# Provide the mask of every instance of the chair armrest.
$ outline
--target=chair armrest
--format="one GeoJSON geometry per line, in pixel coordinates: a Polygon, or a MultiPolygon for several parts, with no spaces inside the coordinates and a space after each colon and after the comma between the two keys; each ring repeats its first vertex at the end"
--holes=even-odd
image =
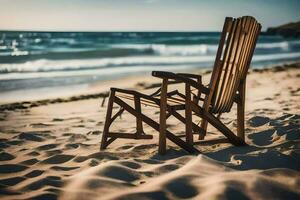
{"type": "Polygon", "coordinates": [[[197,89],[202,90],[203,86],[200,82],[200,84],[196,81],[192,79],[186,77],[182,75],[173,73],[172,72],[158,71],[152,71],[152,76],[164,79],[170,79],[181,82],[188,84],[197,89]]]}
{"type": "Polygon", "coordinates": [[[183,76],[189,78],[197,79],[198,80],[202,80],[202,76],[197,74],[182,73],[175,73],[178,75],[183,76]]]}

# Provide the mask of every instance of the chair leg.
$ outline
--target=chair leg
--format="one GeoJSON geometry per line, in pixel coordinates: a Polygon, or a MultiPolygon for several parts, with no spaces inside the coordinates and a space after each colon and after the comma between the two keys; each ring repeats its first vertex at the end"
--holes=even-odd
{"type": "Polygon", "coordinates": [[[102,139],[100,149],[101,150],[105,149],[108,145],[107,143],[107,139],[108,139],[107,135],[109,131],[109,128],[111,124],[111,119],[113,106],[115,94],[115,91],[113,90],[111,90],[109,99],[108,104],[106,116],[104,127],[102,135],[102,139]]]}
{"type": "Polygon", "coordinates": [[[168,81],[167,79],[163,79],[162,87],[161,91],[160,106],[160,117],[159,134],[159,154],[165,154],[166,152],[166,121],[167,103],[167,87],[168,81]]]}
{"type": "Polygon", "coordinates": [[[215,116],[199,106],[194,104],[192,104],[192,108],[195,113],[199,116],[204,119],[217,129],[224,135],[226,136],[231,143],[237,146],[241,145],[245,145],[245,142],[235,134],[226,126],[215,116]]]}
{"type": "Polygon", "coordinates": [[[192,117],[191,98],[191,89],[189,84],[186,84],[185,89],[186,97],[185,108],[186,126],[185,125],[186,131],[186,140],[187,144],[192,146],[193,144],[193,138],[192,121],[192,117]]]}
{"type": "MultiPolygon", "coordinates": [[[[137,138],[144,133],[143,130],[142,120],[140,115],[138,116],[136,116],[136,132],[135,134],[136,138],[137,138]]],[[[141,110],[140,97],[134,96],[134,100],[135,108],[138,113],[141,113],[141,110]]]]}
{"type": "Polygon", "coordinates": [[[201,140],[203,140],[205,136],[207,131],[208,121],[207,120],[202,118],[201,123],[201,128],[203,131],[203,133],[199,134],[199,135],[198,139],[201,140]]]}
{"type": "Polygon", "coordinates": [[[237,136],[243,140],[245,140],[245,94],[246,80],[242,81],[240,85],[238,90],[239,92],[239,101],[237,105],[237,136]]]}
{"type": "MultiPolygon", "coordinates": [[[[203,140],[205,136],[207,131],[208,121],[206,119],[202,118],[201,123],[201,128],[203,131],[204,132],[199,134],[199,138],[197,139],[202,140],[203,140]]],[[[206,96],[205,101],[203,107],[204,110],[207,111],[209,110],[209,106],[210,102],[209,100],[209,96],[206,96]]]]}

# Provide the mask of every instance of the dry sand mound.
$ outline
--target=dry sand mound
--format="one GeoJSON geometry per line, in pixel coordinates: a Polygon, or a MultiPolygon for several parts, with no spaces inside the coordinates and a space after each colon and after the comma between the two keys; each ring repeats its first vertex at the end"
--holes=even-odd
{"type": "Polygon", "coordinates": [[[300,178],[298,171],[283,169],[238,171],[229,168],[205,156],[201,155],[196,157],[192,156],[187,156],[175,159],[159,164],[140,164],[133,160],[127,161],[127,166],[121,161],[110,161],[104,164],[89,169],[70,178],[61,199],[162,199],[184,199],[188,198],[205,199],[298,199],[300,186],[299,184],[300,178]],[[168,168],[168,172],[160,173],[160,168],[166,168],[166,166],[173,166],[168,168]],[[276,179],[283,179],[285,182],[280,182],[276,179]],[[182,159],[189,162],[183,164],[182,159]]]}

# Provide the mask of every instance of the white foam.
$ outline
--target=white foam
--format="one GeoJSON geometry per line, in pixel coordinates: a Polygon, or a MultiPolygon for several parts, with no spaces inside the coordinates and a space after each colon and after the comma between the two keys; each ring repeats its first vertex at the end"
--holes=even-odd
{"type": "Polygon", "coordinates": [[[258,62],[260,61],[264,61],[271,60],[269,61],[278,60],[287,59],[300,58],[300,52],[296,52],[292,53],[283,53],[277,54],[261,55],[257,55],[253,57],[252,61],[258,62]]]}
{"type": "Polygon", "coordinates": [[[112,45],[112,47],[123,48],[133,49],[142,50],[152,50],[154,53],[165,56],[172,56],[176,55],[187,56],[200,55],[204,55],[210,52],[216,52],[218,46],[216,45],[201,44],[197,45],[175,45],[155,44],[123,44],[119,45],[112,45]]]}
{"type": "Polygon", "coordinates": [[[259,43],[255,46],[258,48],[263,49],[268,49],[279,48],[284,50],[288,50],[289,48],[289,42],[285,41],[284,42],[280,42],[266,43],[259,43]]]}
{"type": "Polygon", "coordinates": [[[201,62],[210,62],[214,60],[214,56],[191,56],[187,57],[169,56],[162,57],[160,56],[139,56],[135,57],[122,57],[114,58],[92,59],[65,60],[49,60],[43,59],[35,61],[29,61],[25,63],[5,64],[1,64],[0,72],[29,72],[52,71],[57,71],[74,70],[94,68],[101,68],[113,66],[125,66],[132,65],[130,66],[141,65],[157,65],[162,64],[160,65],[169,64],[189,64],[201,62]]]}

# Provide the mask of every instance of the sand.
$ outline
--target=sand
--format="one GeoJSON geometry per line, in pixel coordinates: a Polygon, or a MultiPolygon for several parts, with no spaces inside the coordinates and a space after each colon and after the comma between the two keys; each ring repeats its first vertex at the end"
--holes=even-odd
{"type": "MultiPolygon", "coordinates": [[[[151,76],[112,81],[107,84],[94,85],[92,90],[99,92],[90,96],[84,96],[65,99],[25,102],[1,106],[0,117],[0,199],[290,199],[295,200],[300,198],[300,63],[291,65],[274,67],[269,69],[251,71],[247,79],[246,120],[246,141],[248,146],[236,147],[226,142],[221,134],[210,126],[206,141],[197,142],[196,146],[202,153],[198,155],[191,155],[168,141],[167,155],[162,156],[157,154],[158,132],[145,125],[145,132],[154,136],[153,140],[117,140],[104,151],[98,151],[106,110],[106,101],[102,108],[102,97],[107,95],[108,85],[112,87],[134,88],[149,94],[160,81],[151,76]]],[[[113,128],[118,131],[133,132],[135,128],[134,118],[125,112],[113,128]]],[[[236,107],[233,107],[232,112],[222,116],[222,121],[233,130],[236,131],[236,107]]],[[[176,133],[184,133],[184,126],[174,119],[169,119],[167,128],[176,133]]],[[[143,112],[154,119],[158,120],[158,110],[143,107],[143,112]]],[[[203,81],[208,82],[210,75],[206,74],[203,81]]]]}

